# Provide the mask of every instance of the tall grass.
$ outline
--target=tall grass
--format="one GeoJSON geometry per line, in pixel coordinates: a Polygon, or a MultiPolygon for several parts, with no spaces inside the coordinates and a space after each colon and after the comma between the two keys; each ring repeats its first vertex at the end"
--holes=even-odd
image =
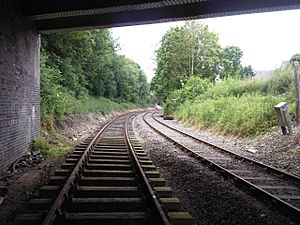
{"type": "Polygon", "coordinates": [[[198,94],[196,98],[185,100],[183,104],[182,101],[170,101],[165,105],[172,104],[172,109],[175,115],[180,119],[186,122],[199,127],[208,127],[212,128],[216,131],[226,133],[238,133],[240,134],[254,136],[268,132],[278,125],[274,110],[274,106],[280,102],[285,101],[289,103],[290,110],[294,117],[294,91],[292,71],[288,68],[282,72],[278,70],[272,78],[268,80],[237,80],[229,79],[208,87],[204,93],[198,94]]]}
{"type": "Polygon", "coordinates": [[[212,128],[216,131],[227,133],[236,133],[253,136],[268,132],[278,125],[273,107],[279,102],[287,100],[282,96],[276,96],[268,95],[264,96],[257,94],[251,94],[238,97],[228,96],[230,97],[221,97],[217,99],[209,99],[205,101],[186,102],[179,107],[175,114],[179,118],[188,123],[196,125],[199,127],[208,127],[212,128]]]}
{"type": "Polygon", "coordinates": [[[131,109],[138,108],[139,106],[135,104],[127,102],[119,102],[121,103],[114,102],[108,99],[101,97],[97,98],[91,97],[89,98],[74,100],[69,106],[67,114],[68,113],[74,113],[72,112],[81,113],[87,113],[89,112],[100,113],[104,115],[116,110],[127,109],[131,109]]]}

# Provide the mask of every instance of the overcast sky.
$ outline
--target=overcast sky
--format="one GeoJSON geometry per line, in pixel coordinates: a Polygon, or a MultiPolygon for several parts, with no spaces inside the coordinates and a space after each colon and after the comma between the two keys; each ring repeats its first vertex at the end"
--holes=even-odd
{"type": "MultiPolygon", "coordinates": [[[[242,61],[243,65],[250,65],[256,70],[270,70],[280,66],[282,61],[289,60],[293,54],[300,52],[300,31],[299,27],[300,15],[300,10],[285,11],[234,16],[197,20],[209,26],[209,30],[219,34],[220,43],[222,47],[232,45],[240,47],[244,54],[242,61]]],[[[111,29],[114,37],[118,42],[120,46],[120,53],[133,60],[139,64],[145,72],[149,82],[154,75],[155,63],[155,52],[159,47],[161,38],[170,27],[184,24],[184,22],[172,22],[168,23],[154,24],[115,28],[111,29]]]]}

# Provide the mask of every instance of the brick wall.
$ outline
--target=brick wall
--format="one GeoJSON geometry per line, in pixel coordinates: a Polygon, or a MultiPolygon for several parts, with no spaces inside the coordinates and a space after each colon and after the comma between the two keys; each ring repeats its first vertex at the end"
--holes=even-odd
{"type": "Polygon", "coordinates": [[[33,24],[22,16],[17,6],[19,1],[5,0],[1,1],[0,14],[0,173],[15,160],[23,155],[27,150],[31,141],[39,136],[40,122],[40,108],[39,81],[40,77],[39,66],[39,56],[40,38],[38,34],[35,30],[33,24]]]}

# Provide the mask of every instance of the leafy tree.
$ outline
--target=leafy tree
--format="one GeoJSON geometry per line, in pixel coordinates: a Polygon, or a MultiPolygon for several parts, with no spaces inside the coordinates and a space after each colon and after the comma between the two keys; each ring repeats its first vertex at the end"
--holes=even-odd
{"type": "Polygon", "coordinates": [[[221,60],[221,64],[220,62],[221,69],[220,73],[221,77],[221,79],[232,77],[240,77],[241,71],[242,73],[241,59],[243,55],[243,54],[242,50],[238,47],[234,46],[228,46],[221,50],[221,56],[220,54],[221,60]]]}
{"type": "Polygon", "coordinates": [[[160,100],[165,100],[170,93],[175,90],[180,88],[190,76],[197,76],[213,80],[217,73],[217,66],[220,60],[219,57],[220,47],[217,34],[209,31],[208,27],[192,21],[193,22],[187,22],[184,26],[172,28],[164,35],[161,41],[161,45],[156,54],[157,67],[155,72],[155,76],[151,83],[151,90],[154,91],[160,100]]]}
{"type": "Polygon", "coordinates": [[[241,75],[242,73],[242,78],[250,78],[255,76],[256,74],[256,72],[252,69],[251,65],[249,65],[242,68],[242,70],[241,75]]]}
{"type": "Polygon", "coordinates": [[[206,79],[201,79],[200,77],[192,76],[187,81],[183,86],[181,89],[173,91],[169,96],[164,107],[165,114],[166,113],[172,114],[178,107],[186,101],[189,100],[193,100],[197,98],[199,96],[203,94],[211,87],[212,87],[212,83],[208,80],[206,79]]]}
{"type": "Polygon", "coordinates": [[[148,85],[145,74],[139,66],[131,60],[117,54],[116,49],[117,44],[113,38],[109,30],[105,29],[101,30],[44,35],[42,37],[41,60],[41,87],[42,109],[43,114],[64,115],[67,100],[74,99],[89,98],[89,95],[96,97],[104,97],[121,102],[145,103],[148,99],[149,91],[148,85]]]}
{"type": "Polygon", "coordinates": [[[290,63],[293,64],[295,63],[293,62],[297,62],[300,63],[300,53],[296,53],[298,54],[293,55],[291,59],[290,58],[290,63]]]}

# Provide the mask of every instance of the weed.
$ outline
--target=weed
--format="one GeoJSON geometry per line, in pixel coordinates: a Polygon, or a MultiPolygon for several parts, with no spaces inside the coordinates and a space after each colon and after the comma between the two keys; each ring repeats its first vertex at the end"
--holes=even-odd
{"type": "Polygon", "coordinates": [[[54,157],[67,153],[71,151],[71,147],[67,146],[56,146],[52,144],[48,143],[50,142],[44,138],[39,138],[33,142],[32,147],[35,150],[40,151],[43,156],[54,157]]]}
{"type": "Polygon", "coordinates": [[[274,127],[278,127],[277,119],[273,109],[275,105],[282,101],[288,102],[293,119],[295,115],[293,113],[295,108],[294,99],[294,91],[292,71],[289,67],[282,71],[280,70],[275,71],[273,77],[268,80],[242,80],[228,79],[214,85],[210,84],[204,86],[205,81],[187,82],[183,88],[171,94],[165,106],[166,112],[172,112],[180,119],[187,123],[200,127],[210,127],[219,132],[228,133],[237,133],[245,135],[255,136],[261,134],[271,131],[274,127]],[[197,88],[192,88],[194,85],[201,85],[197,88]]]}

